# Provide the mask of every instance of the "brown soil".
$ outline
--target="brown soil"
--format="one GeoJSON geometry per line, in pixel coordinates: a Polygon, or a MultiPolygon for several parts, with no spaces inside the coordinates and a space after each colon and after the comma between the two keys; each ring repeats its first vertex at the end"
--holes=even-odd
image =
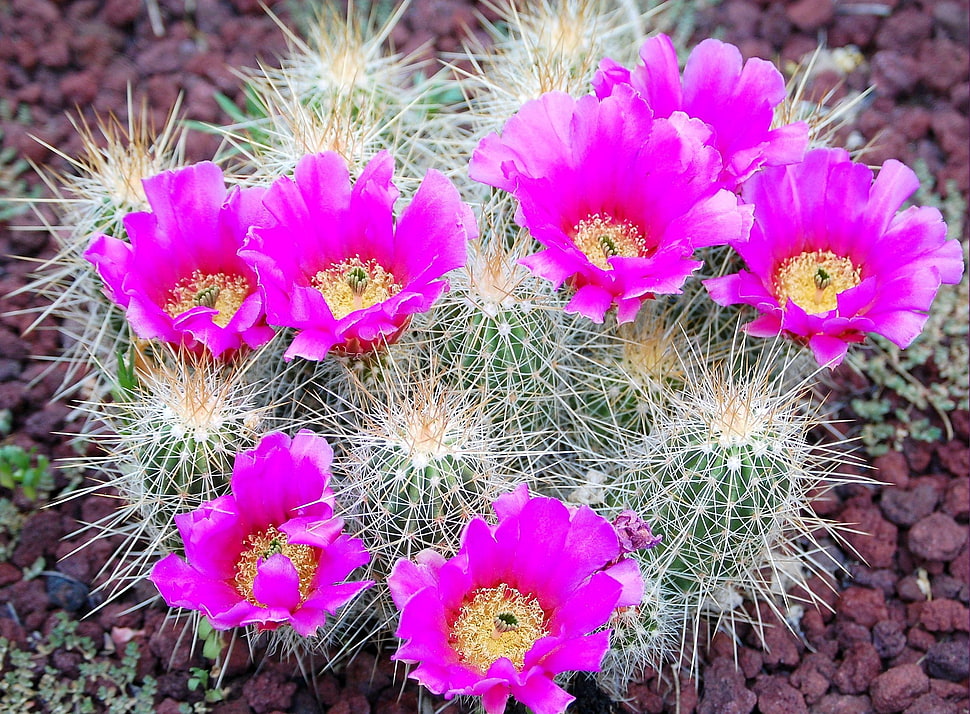
{"type": "MultiPolygon", "coordinates": [[[[857,554],[841,553],[849,574],[830,592],[820,580],[811,584],[832,607],[804,612],[801,638],[778,626],[761,637],[744,630],[736,667],[730,641],[716,637],[701,682],[684,678],[679,685],[680,712],[844,713],[889,712],[955,714],[968,711],[968,601],[970,478],[967,412],[956,412],[953,440],[934,444],[911,442],[872,463],[885,487],[842,487],[814,505],[817,512],[870,534],[849,538],[857,554]]],[[[146,99],[159,127],[179,92],[184,92],[187,118],[206,121],[224,120],[212,94],[218,90],[239,101],[238,83],[230,68],[253,66],[258,57],[270,60],[283,48],[282,34],[253,0],[196,0],[194,13],[186,13],[187,0],[160,0],[164,35],[154,35],[144,0],[1,0],[0,9],[0,89],[7,108],[0,112],[1,144],[34,161],[63,167],[63,160],[29,136],[35,136],[71,156],[81,147],[65,114],[79,105],[90,120],[95,112],[124,114],[126,86],[146,99]],[[17,106],[30,110],[29,122],[17,118],[17,106]]],[[[718,29],[747,55],[799,59],[825,37],[830,47],[856,44],[868,60],[847,78],[847,90],[876,84],[875,96],[845,132],[858,131],[863,140],[881,137],[868,162],[897,158],[909,164],[920,158],[942,185],[952,179],[965,197],[970,187],[968,127],[968,5],[966,0],[798,0],[791,2],[729,0],[699,16],[698,39],[718,29]]],[[[174,627],[163,625],[164,611],[153,607],[125,612],[144,590],[87,616],[99,601],[89,588],[114,544],[106,539],[74,552],[90,536],[70,534],[113,508],[111,499],[93,496],[40,510],[19,492],[13,499],[26,518],[23,535],[8,561],[0,562],[0,636],[25,646],[35,632],[49,632],[59,612],[81,620],[78,631],[107,646],[97,656],[117,661],[124,641],[136,641],[141,657],[138,676],[154,675],[159,682],[155,711],[177,712],[181,703],[199,701],[202,692],[189,690],[190,668],[206,666],[174,627]],[[40,557],[50,575],[28,577],[40,557]]],[[[418,692],[385,657],[365,653],[339,674],[325,673],[308,686],[289,664],[266,658],[258,667],[239,654],[227,664],[225,699],[210,711],[237,714],[252,712],[404,713],[418,711],[418,692]]],[[[61,338],[55,330],[25,331],[30,318],[10,313],[0,319],[0,408],[12,414],[12,433],[4,440],[57,458],[74,455],[61,432],[71,431],[70,406],[50,401],[62,376],[31,356],[57,354],[61,338]]],[[[432,38],[438,50],[455,50],[472,4],[455,0],[415,0],[394,37],[405,48],[432,38]]],[[[673,689],[655,673],[631,685],[628,711],[675,712],[673,689]]],[[[46,258],[54,248],[44,232],[15,232],[0,222],[0,254],[46,258]]],[[[47,664],[66,678],[77,678],[78,654],[65,647],[33,660],[38,672],[47,664]]],[[[576,712],[607,712],[615,709],[593,685],[578,682],[576,712]]],[[[0,264],[0,295],[24,285],[31,264],[5,259],[0,264]]],[[[210,158],[216,139],[196,132],[187,144],[189,160],[210,158]]],[[[839,371],[837,395],[865,393],[870,387],[862,378],[839,371]]],[[[38,299],[27,295],[5,299],[5,312],[35,306],[38,299]]],[[[815,86],[819,92],[835,85],[835,76],[821,75],[815,86]]],[[[38,219],[20,215],[13,223],[38,224],[38,219]]],[[[286,5],[269,2],[286,19],[286,5]]]]}

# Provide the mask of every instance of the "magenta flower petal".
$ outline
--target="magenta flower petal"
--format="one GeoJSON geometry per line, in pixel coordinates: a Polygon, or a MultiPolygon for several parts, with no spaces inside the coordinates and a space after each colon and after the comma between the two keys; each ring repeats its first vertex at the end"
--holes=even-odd
{"type": "Polygon", "coordinates": [[[231,493],[202,505],[199,509],[175,517],[185,545],[186,559],[171,554],[155,565],[150,576],[169,605],[201,610],[218,630],[250,624],[266,630],[288,623],[301,635],[309,636],[326,623],[326,617],[373,583],[367,581],[343,582],[353,570],[370,560],[360,540],[341,534],[342,521],[333,517],[333,495],[328,483],[332,451],[324,439],[302,430],[292,439],[279,432],[266,435],[254,449],[237,455],[230,485],[231,493]]]}
{"type": "Polygon", "coordinates": [[[481,697],[485,711],[501,714],[510,695],[536,712],[559,713],[574,699],[554,683],[554,677],[563,671],[598,670],[609,645],[609,632],[602,629],[618,607],[640,604],[629,599],[634,592],[642,593],[643,584],[636,561],[625,560],[613,525],[586,507],[571,509],[556,499],[530,496],[527,487],[522,486],[494,501],[498,522],[490,526],[481,518],[473,518],[466,527],[458,553],[452,558],[424,555],[418,564],[399,560],[387,581],[393,598],[401,614],[397,635],[402,641],[394,658],[419,664],[409,675],[446,699],[460,695],[481,697]]]}
{"type": "Polygon", "coordinates": [[[327,522],[332,516],[333,493],[328,484],[333,451],[326,441],[306,430],[302,430],[292,439],[279,431],[266,435],[253,450],[237,455],[238,472],[234,471],[233,492],[240,511],[259,525],[272,523],[281,524],[297,516],[311,516],[327,522]],[[288,474],[288,478],[280,479],[271,490],[266,488],[266,482],[276,478],[276,474],[288,474]],[[313,445],[314,451],[308,452],[307,445],[313,445]]]}
{"type": "Polygon", "coordinates": [[[587,581],[577,586],[574,590],[563,596],[563,605],[550,620],[549,625],[551,631],[555,634],[573,635],[577,633],[587,633],[608,622],[611,615],[620,602],[623,585],[606,572],[597,572],[587,581]]]}
{"type": "Polygon", "coordinates": [[[635,560],[631,558],[622,558],[619,562],[607,568],[604,572],[621,584],[622,590],[617,605],[621,607],[631,607],[637,605],[642,601],[644,594],[644,584],[642,578],[637,577],[638,571],[635,560]]]}
{"type": "Polygon", "coordinates": [[[176,171],[171,171],[143,180],[151,212],[129,214],[123,219],[130,243],[106,236],[97,236],[84,255],[101,274],[107,296],[124,308],[133,330],[142,339],[159,339],[195,350],[206,349],[218,358],[245,345],[255,348],[269,341],[275,333],[265,322],[261,293],[257,290],[255,273],[236,255],[250,226],[265,222],[268,216],[261,206],[262,190],[255,188],[227,191],[220,168],[208,161],[176,171]]]}
{"type": "Polygon", "coordinates": [[[594,672],[600,670],[604,655],[609,649],[610,630],[600,630],[571,643],[569,648],[555,647],[543,656],[543,660],[550,669],[557,669],[561,671],[585,671],[594,672]]]}
{"type": "Polygon", "coordinates": [[[809,152],[802,164],[766,169],[747,181],[743,195],[755,205],[754,222],[749,241],[734,245],[749,269],[704,282],[712,298],[721,305],[749,304],[763,314],[746,328],[751,335],[768,336],[782,333],[809,346],[820,365],[837,366],[844,358],[849,344],[863,341],[867,333],[879,333],[905,349],[921,331],[940,284],[958,284],[964,269],[960,241],[946,239],[946,228],[937,209],[913,207],[897,212],[918,184],[914,173],[898,162],[889,160],[875,179],[867,167],[852,162],[845,150],[820,149],[809,152]]]}
{"type": "Polygon", "coordinates": [[[296,610],[300,605],[302,601],[300,590],[300,576],[289,557],[282,554],[275,554],[257,564],[257,572],[252,585],[253,595],[256,600],[270,609],[278,608],[288,611],[296,610]]]}
{"type": "MultiPolygon", "coordinates": [[[[576,698],[567,693],[550,679],[542,676],[530,676],[521,684],[511,689],[515,697],[535,714],[561,714],[576,698]]],[[[505,711],[504,708],[494,710],[498,712],[505,711]]]]}
{"type": "Polygon", "coordinates": [[[231,557],[237,554],[242,541],[248,534],[234,512],[235,506],[232,496],[223,496],[207,503],[204,507],[188,513],[183,513],[175,516],[175,521],[183,541],[187,559],[209,575],[222,579],[228,579],[234,575],[234,561],[227,558],[227,552],[231,557]]]}
{"type": "Polygon", "coordinates": [[[751,224],[751,207],[740,206],[736,195],[719,188],[721,157],[711,143],[711,130],[702,122],[676,111],[670,118],[655,119],[646,102],[629,87],[619,86],[601,100],[591,95],[578,99],[552,92],[528,103],[508,122],[501,136],[487,136],[475,151],[468,170],[472,178],[512,192],[520,204],[516,218],[545,249],[522,260],[522,264],[557,287],[565,282],[576,291],[566,309],[601,323],[611,307],[616,307],[619,321],[632,321],[641,303],[657,294],[678,294],[688,276],[701,265],[690,258],[695,248],[745,240],[751,224]]]}
{"type": "Polygon", "coordinates": [[[296,167],[293,179],[282,177],[269,189],[263,202],[276,221],[272,226],[254,228],[242,256],[257,274],[265,295],[269,323],[299,330],[283,356],[288,360],[296,356],[319,361],[334,347],[346,353],[363,353],[397,339],[414,314],[426,311],[447,286],[443,275],[464,264],[467,241],[478,236],[472,209],[462,202],[456,188],[442,175],[431,170],[395,226],[393,208],[399,194],[392,181],[393,158],[385,151],[373,158],[352,185],[345,162],[333,152],[303,157],[296,167]]]}
{"type": "Polygon", "coordinates": [[[222,579],[212,579],[201,577],[198,571],[174,554],[170,554],[157,563],[152,570],[152,578],[166,602],[172,607],[184,607],[203,611],[207,616],[228,610],[239,601],[238,593],[222,579]]]}
{"type": "Polygon", "coordinates": [[[669,117],[679,111],[703,121],[713,129],[715,145],[723,157],[723,172],[720,178],[726,187],[733,189],[763,166],[778,166],[799,162],[808,147],[808,125],[800,122],[772,129],[775,108],[784,100],[786,93],[784,78],[774,65],[762,59],[752,58],[743,63],[739,48],[714,39],[703,40],[691,52],[681,78],[674,45],[667,35],[659,35],[645,41],[640,51],[640,64],[631,71],[625,71],[611,60],[605,60],[592,83],[598,96],[605,98],[622,86],[632,86],[645,100],[657,117],[669,117]]]}

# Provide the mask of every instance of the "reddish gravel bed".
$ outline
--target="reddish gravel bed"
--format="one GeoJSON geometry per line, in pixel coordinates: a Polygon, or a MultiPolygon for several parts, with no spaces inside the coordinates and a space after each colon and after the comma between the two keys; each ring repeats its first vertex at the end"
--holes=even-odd
{"type": "MultiPolygon", "coordinates": [[[[870,534],[849,537],[857,555],[844,554],[848,575],[827,587],[818,579],[810,584],[832,607],[803,613],[800,638],[781,626],[766,630],[763,642],[754,631],[743,632],[737,667],[727,638],[715,637],[702,682],[680,681],[680,713],[845,714],[956,714],[968,711],[968,599],[970,480],[967,412],[952,413],[954,440],[933,445],[910,443],[872,463],[886,487],[843,487],[815,505],[816,511],[870,534]]],[[[187,16],[183,0],[160,0],[165,36],[154,36],[144,0],[0,0],[0,95],[9,106],[29,108],[30,123],[18,122],[15,111],[0,111],[1,144],[39,163],[64,164],[28,133],[72,155],[80,146],[65,113],[79,105],[90,120],[95,112],[124,114],[126,87],[146,100],[159,126],[181,90],[188,119],[222,121],[214,91],[238,98],[238,83],[230,68],[252,66],[257,57],[271,59],[285,46],[280,31],[253,0],[195,0],[195,12],[187,16]]],[[[868,60],[848,75],[840,93],[876,84],[876,92],[846,132],[864,141],[881,136],[867,160],[923,161],[942,186],[951,180],[964,197],[970,188],[968,124],[968,2],[948,0],[799,0],[792,2],[729,0],[699,15],[698,38],[719,29],[746,54],[797,61],[825,37],[830,47],[856,45],[868,60]]],[[[166,714],[202,697],[189,689],[190,668],[205,664],[155,608],[124,612],[145,590],[82,619],[95,602],[87,590],[116,544],[106,539],[74,553],[87,536],[64,539],[82,523],[96,520],[114,506],[109,498],[91,497],[41,511],[19,494],[14,501],[26,518],[24,537],[0,568],[0,636],[24,645],[33,631],[49,632],[60,612],[80,619],[79,631],[97,642],[135,642],[141,654],[138,676],[153,675],[159,680],[156,711],[166,714]],[[39,558],[63,576],[23,577],[39,558]]],[[[401,687],[401,673],[385,658],[364,654],[340,674],[320,674],[313,689],[293,674],[293,664],[267,659],[257,668],[237,649],[226,670],[227,697],[210,709],[221,714],[258,712],[401,713],[419,711],[416,687],[401,687]]],[[[49,402],[61,378],[30,356],[56,354],[60,338],[55,330],[25,333],[28,317],[0,317],[0,408],[12,414],[12,433],[5,441],[60,458],[74,455],[59,431],[70,431],[69,406],[49,402]]],[[[433,38],[439,50],[455,50],[473,4],[451,0],[415,0],[394,39],[407,48],[433,38]]],[[[628,711],[675,712],[673,690],[654,673],[631,685],[628,711]]],[[[42,233],[13,232],[0,222],[0,255],[49,256],[53,247],[42,233]]],[[[593,686],[579,684],[574,712],[607,712],[614,709],[593,686]]],[[[0,261],[0,295],[24,285],[29,263],[0,261]]],[[[77,678],[78,654],[61,649],[34,663],[77,678]]],[[[193,134],[186,145],[189,160],[209,159],[217,143],[212,136],[193,134]]],[[[24,296],[5,300],[7,310],[37,305],[36,297],[24,296]]],[[[839,372],[845,391],[866,389],[860,378],[839,372]]],[[[834,74],[824,72],[815,83],[819,92],[837,84],[834,74]]]]}

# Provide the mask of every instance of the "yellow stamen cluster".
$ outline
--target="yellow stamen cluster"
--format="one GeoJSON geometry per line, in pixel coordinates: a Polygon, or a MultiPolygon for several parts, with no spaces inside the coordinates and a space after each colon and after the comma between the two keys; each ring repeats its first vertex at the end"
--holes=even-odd
{"type": "Polygon", "coordinates": [[[265,607],[254,595],[253,586],[260,563],[275,554],[282,554],[291,561],[299,576],[301,600],[305,600],[309,595],[311,586],[318,564],[318,559],[315,551],[310,545],[289,543],[287,536],[271,525],[267,530],[249,535],[244,544],[245,548],[236,563],[234,581],[237,592],[250,602],[258,606],[265,607]]]}
{"type": "Polygon", "coordinates": [[[207,274],[197,270],[189,276],[179,281],[170,291],[164,309],[170,316],[175,317],[197,306],[204,306],[216,309],[219,313],[213,317],[213,322],[222,328],[226,326],[252,291],[249,281],[245,276],[220,273],[207,274]]]}
{"type": "Polygon", "coordinates": [[[463,662],[477,669],[484,674],[493,663],[503,657],[507,657],[520,672],[523,668],[525,655],[539,639],[549,634],[546,614],[535,597],[512,588],[503,583],[493,588],[481,588],[474,591],[471,598],[462,605],[458,616],[451,627],[449,641],[463,662]]]}
{"type": "Polygon", "coordinates": [[[613,269],[607,260],[613,256],[629,257],[639,257],[646,253],[646,241],[642,232],[638,227],[627,222],[617,222],[608,216],[594,214],[579,222],[574,228],[574,243],[589,259],[596,266],[604,270],[613,269]]]}
{"type": "Polygon", "coordinates": [[[340,319],[353,312],[375,305],[388,299],[399,292],[403,286],[395,282],[393,275],[372,259],[365,262],[356,256],[315,273],[310,284],[322,293],[335,318],[340,319]]]}
{"type": "Polygon", "coordinates": [[[808,314],[819,314],[828,312],[837,308],[837,294],[861,284],[861,269],[848,257],[840,256],[830,251],[806,251],[788,259],[779,266],[774,279],[775,294],[781,306],[785,306],[788,300],[792,300],[808,314]]]}

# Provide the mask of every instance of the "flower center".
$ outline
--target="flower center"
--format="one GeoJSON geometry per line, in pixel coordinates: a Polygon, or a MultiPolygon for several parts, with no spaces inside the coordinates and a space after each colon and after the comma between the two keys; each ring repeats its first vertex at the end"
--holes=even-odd
{"type": "Polygon", "coordinates": [[[850,258],[837,255],[829,251],[807,251],[786,260],[781,264],[776,273],[774,282],[776,295],[780,305],[784,307],[790,298],[808,314],[818,314],[828,312],[837,308],[837,294],[861,284],[860,268],[855,265],[850,258]]]}
{"type": "Polygon", "coordinates": [[[471,598],[462,605],[458,616],[451,628],[449,641],[464,663],[471,665],[484,674],[494,662],[503,657],[508,658],[520,672],[523,668],[525,655],[537,640],[549,634],[546,624],[546,615],[536,598],[503,584],[493,588],[481,588],[474,591],[471,598]]]}
{"type": "Polygon", "coordinates": [[[244,543],[245,547],[236,563],[234,581],[236,589],[247,601],[258,606],[265,607],[254,595],[253,586],[258,570],[259,564],[273,555],[282,554],[290,560],[299,575],[301,600],[305,600],[308,596],[318,563],[315,551],[311,546],[303,544],[290,544],[286,535],[278,530],[275,526],[270,526],[267,530],[249,535],[244,543]]]}
{"type": "Polygon", "coordinates": [[[189,276],[180,280],[170,291],[164,309],[173,318],[195,307],[202,306],[216,309],[218,313],[213,318],[213,322],[220,327],[226,326],[252,291],[248,279],[241,275],[231,275],[224,273],[206,273],[196,270],[189,276]]]}
{"type": "Polygon", "coordinates": [[[335,318],[339,320],[352,312],[366,308],[387,300],[401,290],[402,286],[394,281],[394,275],[388,272],[373,259],[363,262],[358,255],[339,263],[335,263],[326,269],[316,273],[311,280],[311,285],[322,293],[335,318]]]}
{"type": "Polygon", "coordinates": [[[593,264],[604,270],[613,269],[607,260],[613,256],[627,257],[640,257],[646,252],[645,237],[639,228],[627,222],[615,222],[611,217],[595,214],[580,221],[573,229],[575,234],[574,242],[593,264]]]}

